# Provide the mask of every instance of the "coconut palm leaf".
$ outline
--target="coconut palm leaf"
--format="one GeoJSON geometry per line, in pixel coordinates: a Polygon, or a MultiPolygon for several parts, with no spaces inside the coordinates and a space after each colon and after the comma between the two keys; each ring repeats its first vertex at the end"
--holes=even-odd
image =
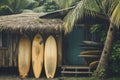
{"type": "Polygon", "coordinates": [[[79,0],[52,0],[54,1],[58,4],[60,8],[67,8],[74,4],[76,2],[81,1],[79,0]]]}
{"type": "Polygon", "coordinates": [[[14,0],[14,2],[10,7],[15,11],[13,12],[17,13],[24,9],[32,9],[38,6],[39,4],[39,3],[33,0],[14,0]]]}
{"type": "Polygon", "coordinates": [[[8,5],[12,4],[14,0],[0,0],[0,6],[4,5],[8,5]]]}
{"type": "Polygon", "coordinates": [[[12,4],[13,0],[0,0],[0,15],[4,15],[11,14],[14,12],[10,6],[12,4]]]}
{"type": "Polygon", "coordinates": [[[111,18],[110,19],[112,23],[119,27],[120,23],[120,0],[117,4],[117,5],[113,11],[112,10],[111,18]]]}
{"type": "Polygon", "coordinates": [[[6,5],[2,5],[4,6],[0,6],[0,15],[5,15],[12,14],[13,13],[12,9],[8,6],[6,5]]]}
{"type": "Polygon", "coordinates": [[[73,10],[69,12],[67,16],[65,17],[64,21],[65,31],[66,33],[71,31],[72,30],[75,23],[79,20],[86,16],[96,16],[97,13],[102,13],[101,8],[98,6],[102,4],[97,4],[99,3],[95,0],[81,0],[73,10]]]}
{"type": "Polygon", "coordinates": [[[22,12],[23,9],[32,9],[38,6],[39,4],[37,1],[33,0],[0,0],[0,6],[4,6],[4,5],[8,6],[9,9],[6,10],[11,10],[13,14],[14,13],[18,13],[22,12]]]}

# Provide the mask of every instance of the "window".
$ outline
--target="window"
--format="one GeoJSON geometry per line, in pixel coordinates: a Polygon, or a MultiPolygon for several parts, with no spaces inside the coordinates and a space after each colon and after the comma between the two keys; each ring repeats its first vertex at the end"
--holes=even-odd
{"type": "Polygon", "coordinates": [[[7,47],[7,34],[3,32],[0,32],[0,47],[7,47]]]}

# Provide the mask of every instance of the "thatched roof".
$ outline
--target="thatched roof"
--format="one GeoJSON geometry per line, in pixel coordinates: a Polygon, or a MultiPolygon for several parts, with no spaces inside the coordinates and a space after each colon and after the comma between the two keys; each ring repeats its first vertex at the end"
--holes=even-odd
{"type": "Polygon", "coordinates": [[[16,31],[14,32],[18,31],[16,32],[29,31],[27,30],[31,31],[35,31],[48,32],[57,32],[55,31],[59,32],[57,31],[61,32],[63,28],[62,24],[62,20],[58,19],[52,19],[42,18],[42,19],[38,17],[42,16],[44,15],[36,13],[24,14],[26,13],[22,14],[9,15],[5,16],[0,16],[0,31],[6,30],[4,31],[12,31],[12,32],[16,31]]]}

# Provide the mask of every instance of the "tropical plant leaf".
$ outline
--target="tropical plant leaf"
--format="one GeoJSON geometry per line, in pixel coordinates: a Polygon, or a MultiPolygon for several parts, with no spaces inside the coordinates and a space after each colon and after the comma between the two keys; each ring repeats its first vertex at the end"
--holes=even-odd
{"type": "Polygon", "coordinates": [[[5,15],[12,14],[13,13],[12,9],[8,6],[6,5],[2,5],[4,6],[0,6],[0,15],[5,15]]]}
{"type": "Polygon", "coordinates": [[[110,19],[112,23],[116,25],[118,28],[120,24],[120,0],[117,5],[113,11],[112,16],[111,14],[111,19],[110,19]]]}
{"type": "Polygon", "coordinates": [[[9,5],[13,3],[15,1],[13,0],[0,0],[0,6],[5,5],[9,5]]]}
{"type": "Polygon", "coordinates": [[[22,11],[24,9],[33,9],[33,8],[38,6],[39,4],[37,1],[33,0],[10,0],[6,1],[7,3],[6,4],[15,12],[13,13],[18,13],[22,11]],[[11,2],[10,3],[10,1],[11,1],[11,2]]]}
{"type": "Polygon", "coordinates": [[[41,12],[45,12],[45,6],[43,5],[44,6],[37,7],[33,9],[33,11],[38,13],[41,12]]]}
{"type": "Polygon", "coordinates": [[[89,17],[90,16],[96,16],[96,14],[101,12],[101,8],[99,8],[99,6],[96,1],[97,0],[81,0],[73,10],[68,13],[64,20],[65,31],[66,33],[71,31],[72,30],[74,25],[77,21],[82,19],[84,16],[84,19],[87,15],[89,17]],[[95,4],[97,5],[94,5],[95,4]]]}
{"type": "Polygon", "coordinates": [[[107,14],[109,15],[107,16],[111,16],[113,12],[115,9],[115,8],[119,2],[119,0],[113,0],[111,4],[111,7],[109,9],[107,14]]]}
{"type": "MultiPolygon", "coordinates": [[[[78,2],[78,0],[52,0],[55,1],[59,5],[60,8],[67,8],[74,4],[73,3],[78,2]]],[[[81,1],[79,0],[79,1],[81,1]]]]}
{"type": "Polygon", "coordinates": [[[34,13],[34,11],[29,9],[26,9],[22,10],[22,13],[34,13]]]}

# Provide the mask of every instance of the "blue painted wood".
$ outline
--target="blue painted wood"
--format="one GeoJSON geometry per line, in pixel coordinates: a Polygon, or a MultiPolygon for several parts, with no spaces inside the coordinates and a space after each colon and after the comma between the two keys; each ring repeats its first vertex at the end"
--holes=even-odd
{"type": "Polygon", "coordinates": [[[83,38],[83,28],[82,27],[78,29],[73,29],[71,33],[67,35],[66,39],[67,41],[67,54],[66,52],[67,56],[66,54],[67,60],[69,65],[81,65],[85,64],[84,59],[82,57],[78,57],[78,56],[82,50],[82,46],[81,48],[78,44],[82,44],[83,38]]]}

